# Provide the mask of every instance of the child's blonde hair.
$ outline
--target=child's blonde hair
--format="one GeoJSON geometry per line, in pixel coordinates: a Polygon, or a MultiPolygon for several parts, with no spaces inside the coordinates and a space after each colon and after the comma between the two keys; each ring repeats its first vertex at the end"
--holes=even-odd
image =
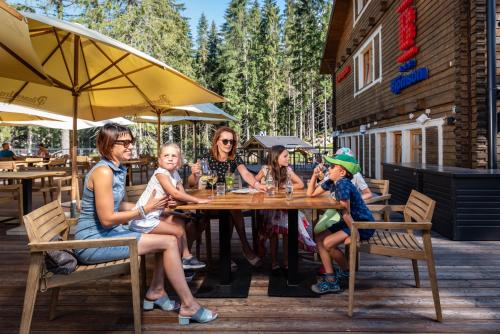
{"type": "Polygon", "coordinates": [[[178,163],[177,168],[178,168],[182,167],[183,161],[183,156],[180,148],[178,144],[174,143],[166,143],[162,145],[160,149],[160,157],[163,151],[164,150],[171,147],[177,150],[178,154],[178,163]]]}

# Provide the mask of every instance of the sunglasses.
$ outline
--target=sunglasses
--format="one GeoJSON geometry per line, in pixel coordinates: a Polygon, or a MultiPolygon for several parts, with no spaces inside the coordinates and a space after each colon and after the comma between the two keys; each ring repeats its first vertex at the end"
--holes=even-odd
{"type": "Polygon", "coordinates": [[[133,140],[116,140],[115,139],[114,144],[119,145],[123,145],[124,147],[128,147],[133,144],[134,144],[135,141],[133,140]]]}
{"type": "Polygon", "coordinates": [[[225,145],[229,145],[227,144],[234,145],[235,141],[236,140],[230,139],[222,139],[221,142],[225,145]]]}

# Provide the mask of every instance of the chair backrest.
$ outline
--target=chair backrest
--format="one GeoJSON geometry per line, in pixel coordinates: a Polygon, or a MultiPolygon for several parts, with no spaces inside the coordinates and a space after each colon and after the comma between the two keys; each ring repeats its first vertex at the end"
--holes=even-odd
{"type": "MultiPolygon", "coordinates": [[[[62,205],[63,204],[62,199],[62,193],[65,192],[69,193],[71,195],[72,188],[71,183],[72,185],[72,176],[67,176],[56,179],[57,191],[56,197],[58,202],[62,205]]],[[[77,209],[80,210],[81,208],[79,184],[79,182],[78,181],[82,178],[80,177],[77,178],[76,187],[76,197],[77,209]]]]}
{"type": "Polygon", "coordinates": [[[65,166],[67,161],[66,157],[61,157],[59,158],[51,158],[48,164],[50,168],[50,166],[65,166]]]}
{"type": "Polygon", "coordinates": [[[0,171],[15,171],[17,170],[16,163],[13,161],[0,161],[0,171]]]}
{"type": "Polygon", "coordinates": [[[415,190],[412,190],[403,212],[405,222],[431,222],[436,202],[429,197],[415,190]]]}
{"type": "Polygon", "coordinates": [[[66,231],[68,227],[63,209],[58,201],[54,201],[39,208],[24,216],[24,223],[28,236],[29,242],[45,242],[49,241],[56,236],[60,235],[66,231]]]}
{"type": "Polygon", "coordinates": [[[389,180],[379,179],[374,179],[366,178],[365,180],[371,192],[376,194],[385,195],[389,194],[389,180]]]}
{"type": "Polygon", "coordinates": [[[126,194],[126,201],[134,203],[136,203],[146,188],[148,184],[140,184],[142,185],[128,186],[125,188],[126,194]]]}

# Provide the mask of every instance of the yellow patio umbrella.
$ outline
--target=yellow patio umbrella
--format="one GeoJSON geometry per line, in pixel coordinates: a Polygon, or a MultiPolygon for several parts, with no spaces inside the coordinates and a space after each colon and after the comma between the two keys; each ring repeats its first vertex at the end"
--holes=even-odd
{"type": "Polygon", "coordinates": [[[58,122],[57,115],[53,115],[56,117],[49,117],[35,113],[26,113],[7,110],[3,109],[4,104],[0,103],[0,122],[16,122],[39,121],[51,121],[58,122]]]}
{"type": "Polygon", "coordinates": [[[2,25],[2,29],[0,29],[0,77],[7,77],[46,84],[52,84],[43,72],[42,66],[35,51],[31,45],[30,36],[27,23],[25,17],[8,5],[2,0],[0,0],[0,21],[2,25]]]}
{"type": "MultiPolygon", "coordinates": [[[[201,86],[191,79],[164,63],[131,47],[78,24],[71,23],[31,13],[22,13],[27,19],[32,45],[42,63],[44,73],[53,81],[53,86],[47,86],[27,81],[22,81],[5,78],[0,78],[0,101],[39,108],[55,113],[73,117],[74,130],[78,118],[96,121],[120,116],[133,115],[152,109],[157,113],[175,106],[195,103],[224,102],[224,98],[201,86]]],[[[72,133],[72,166],[73,184],[76,184],[76,131],[72,133]]],[[[76,188],[72,188],[72,199],[76,198],[76,188]]]]}

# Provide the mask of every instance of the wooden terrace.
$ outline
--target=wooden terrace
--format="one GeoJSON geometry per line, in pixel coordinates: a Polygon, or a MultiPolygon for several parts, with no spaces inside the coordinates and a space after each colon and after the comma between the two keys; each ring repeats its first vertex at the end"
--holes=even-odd
{"type": "MultiPolygon", "coordinates": [[[[267,297],[270,266],[269,259],[265,259],[264,267],[253,272],[248,299],[200,299],[200,304],[217,309],[221,318],[210,324],[194,324],[182,327],[177,324],[177,314],[157,310],[143,313],[142,331],[152,333],[158,332],[165,333],[186,331],[209,332],[348,332],[449,333],[500,333],[500,241],[452,241],[433,233],[433,243],[444,322],[435,322],[435,311],[425,263],[420,264],[422,287],[418,289],[414,287],[413,271],[409,260],[361,254],[360,270],[356,276],[354,318],[347,317],[347,291],[337,295],[325,295],[318,298],[285,298],[267,297]]],[[[38,293],[31,329],[33,333],[73,333],[82,332],[105,333],[133,333],[132,301],[128,277],[117,277],[112,279],[75,285],[62,289],[56,319],[49,321],[49,311],[50,293],[38,293]]],[[[17,333],[19,329],[28,267],[27,236],[5,234],[13,225],[5,223],[0,223],[0,321],[2,333],[17,333]]],[[[214,257],[218,258],[218,223],[213,221],[211,228],[214,257]]],[[[318,267],[310,255],[303,255],[300,263],[301,267],[313,271],[318,267]]],[[[16,216],[16,211],[13,205],[2,204],[0,211],[2,216],[16,216]]],[[[232,240],[233,253],[242,258],[239,240],[234,232],[232,240]]],[[[199,287],[204,277],[202,272],[191,284],[193,292],[199,287]]],[[[34,195],[33,208],[41,206],[41,195],[34,195]]],[[[251,238],[250,223],[246,234],[251,238]]]]}

